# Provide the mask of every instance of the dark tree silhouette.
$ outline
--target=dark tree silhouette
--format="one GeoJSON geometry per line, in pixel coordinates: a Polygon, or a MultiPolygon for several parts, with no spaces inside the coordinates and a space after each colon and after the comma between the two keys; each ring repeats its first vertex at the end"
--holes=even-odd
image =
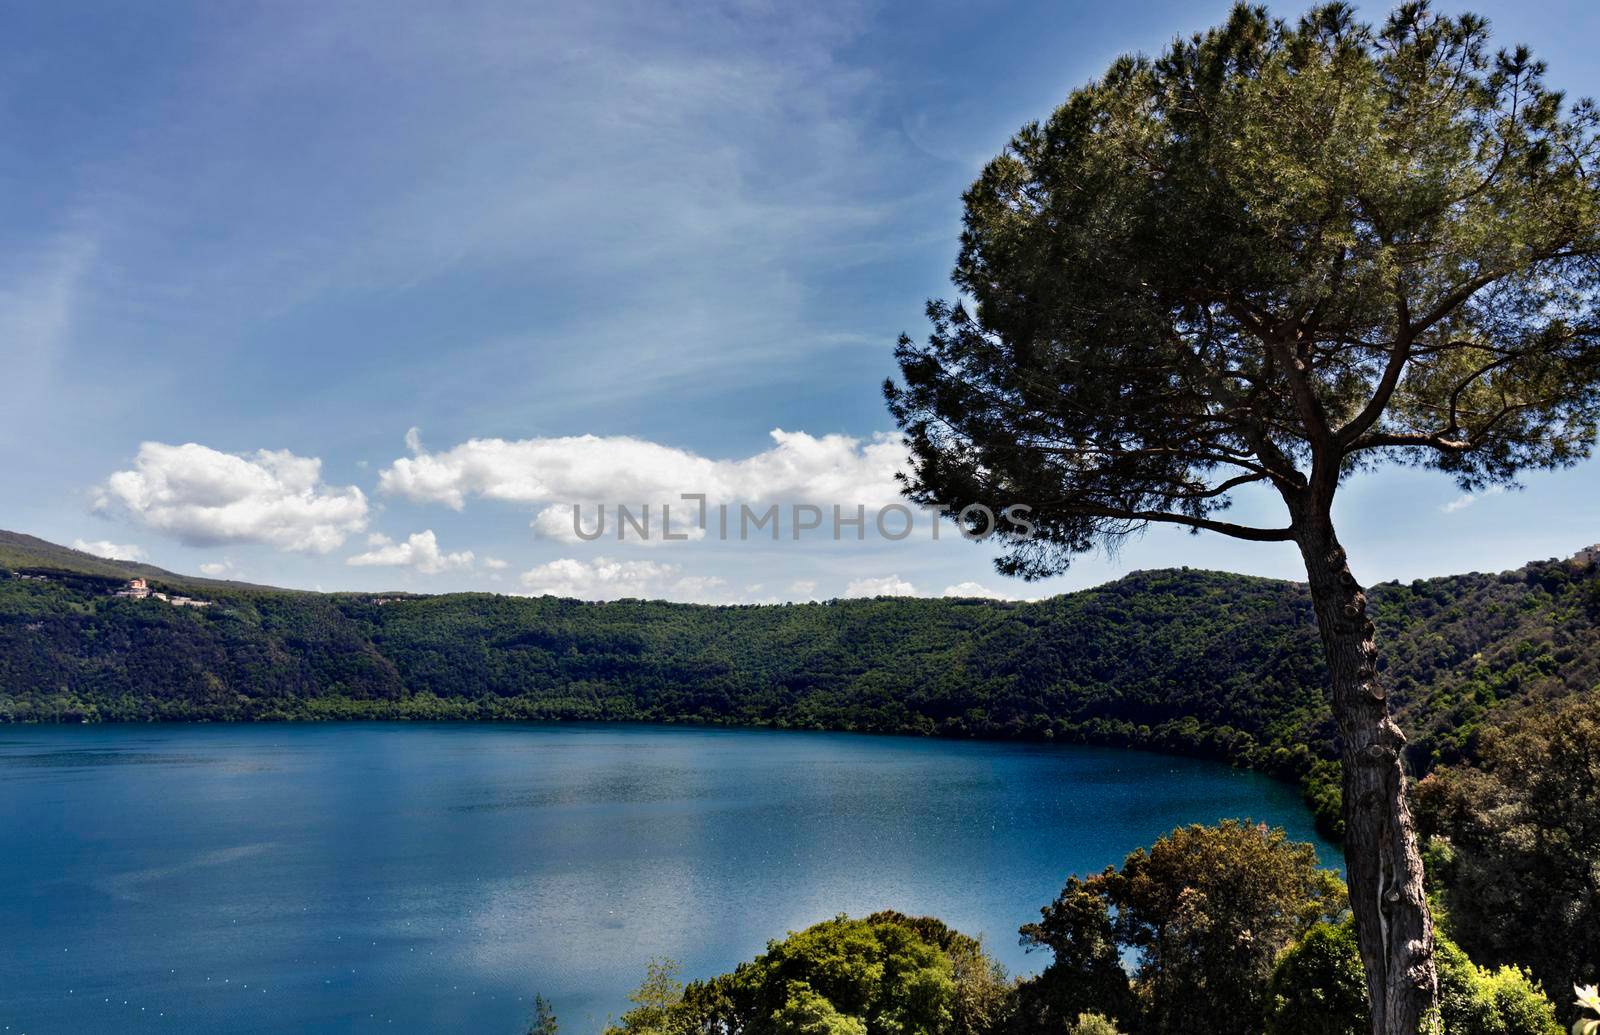
{"type": "Polygon", "coordinates": [[[956,284],[976,305],[931,303],[928,343],[900,339],[901,383],[886,384],[888,402],[914,453],[906,492],[922,504],[1033,506],[1034,537],[1009,539],[1000,570],[1030,579],[1061,571],[1072,557],[1160,521],[1256,541],[1296,543],[1303,557],[1329,667],[1341,741],[1347,869],[1376,1032],[1410,1035],[1430,1024],[1437,992],[1432,929],[1405,791],[1401,733],[1390,718],[1365,599],[1336,536],[1330,508],[1345,478],[1388,461],[1431,467],[1453,476],[1466,491],[1513,481],[1521,470],[1567,467],[1590,452],[1600,411],[1600,153],[1591,103],[1566,104],[1525,49],[1491,53],[1483,19],[1435,16],[1424,4],[1407,4],[1377,28],[1357,22],[1346,5],[1318,7],[1294,25],[1270,19],[1262,8],[1238,6],[1224,26],[1176,43],[1160,59],[1122,58],[1040,124],[1025,126],[968,191],[956,284]],[[1222,516],[1237,490],[1254,484],[1276,491],[1287,511],[1277,528],[1234,523],[1222,516]]]}
{"type": "Polygon", "coordinates": [[[559,1035],[559,1023],[551,1003],[541,995],[536,995],[534,1001],[534,1013],[527,1030],[527,1035],[559,1035]]]}

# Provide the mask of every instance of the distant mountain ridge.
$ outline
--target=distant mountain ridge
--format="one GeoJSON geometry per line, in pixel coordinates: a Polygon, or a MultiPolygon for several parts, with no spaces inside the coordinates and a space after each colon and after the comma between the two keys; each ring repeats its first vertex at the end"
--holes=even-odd
{"type": "MultiPolygon", "coordinates": [[[[0,721],[93,721],[387,718],[624,720],[713,723],[1110,743],[1215,757],[1303,781],[1324,819],[1333,813],[1334,731],[1309,599],[1299,583],[1188,569],[1138,572],[1103,586],[1036,602],[895,598],[768,606],[708,606],[629,600],[605,603],[473,593],[421,596],[297,592],[177,575],[152,566],[98,558],[15,533],[0,533],[0,721]],[[215,606],[195,610],[114,595],[135,576],[158,588],[204,596],[215,606]]],[[[1417,769],[1471,755],[1483,723],[1526,706],[1600,688],[1600,576],[1595,567],[1548,560],[1508,573],[1465,575],[1372,587],[1386,682],[1417,769]]]]}

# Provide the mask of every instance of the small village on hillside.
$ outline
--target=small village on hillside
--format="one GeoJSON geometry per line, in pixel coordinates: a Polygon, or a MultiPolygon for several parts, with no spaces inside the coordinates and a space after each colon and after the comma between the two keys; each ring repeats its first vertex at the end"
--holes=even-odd
{"type": "Polygon", "coordinates": [[[126,588],[115,593],[115,596],[136,599],[151,598],[169,603],[173,606],[202,608],[212,606],[213,602],[180,595],[171,595],[150,589],[146,579],[136,578],[129,581],[126,588]]]}
{"type": "MultiPolygon", "coordinates": [[[[115,597],[139,600],[154,599],[176,607],[206,608],[214,605],[214,601],[152,590],[145,578],[132,578],[122,588],[111,593],[115,597]]],[[[38,571],[0,569],[0,578],[10,577],[21,581],[46,582],[59,581],[48,574],[38,571]]]]}

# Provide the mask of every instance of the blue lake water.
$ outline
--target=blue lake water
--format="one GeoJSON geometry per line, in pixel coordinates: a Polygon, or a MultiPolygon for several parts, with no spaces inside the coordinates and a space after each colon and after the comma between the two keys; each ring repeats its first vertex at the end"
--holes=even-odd
{"type": "MultiPolygon", "coordinates": [[[[652,957],[679,959],[687,977],[718,973],[761,951],[767,940],[844,911],[857,916],[882,908],[936,915],[985,941],[1013,972],[1038,970],[1044,960],[1021,952],[1015,934],[1074,872],[1097,871],[1180,824],[1246,816],[1286,827],[1298,840],[1316,839],[1294,789],[1217,764],[1107,749],[824,734],[597,725],[344,725],[0,728],[0,1026],[6,1033],[281,1032],[521,1032],[534,992],[552,999],[568,1035],[592,1032],[620,1011],[652,957]]],[[[1333,866],[1335,851],[1319,841],[1319,856],[1333,866]]]]}

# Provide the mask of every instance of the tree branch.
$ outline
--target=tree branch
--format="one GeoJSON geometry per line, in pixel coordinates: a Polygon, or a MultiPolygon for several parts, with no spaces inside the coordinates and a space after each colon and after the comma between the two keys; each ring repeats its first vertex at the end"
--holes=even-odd
{"type": "MultiPolygon", "coordinates": [[[[1410,323],[1410,304],[1406,294],[1402,277],[1396,273],[1394,287],[1394,302],[1397,331],[1384,372],[1369,401],[1358,415],[1334,434],[1334,440],[1338,448],[1342,449],[1374,425],[1388,406],[1411,355],[1411,344],[1414,339],[1410,323]]],[[[1385,244],[1392,243],[1385,236],[1385,244]]]]}
{"type": "Polygon", "coordinates": [[[1240,539],[1259,542],[1286,542],[1294,540],[1293,528],[1268,529],[1157,511],[1117,511],[1109,510],[1084,510],[1085,515],[1103,517],[1115,520],[1145,521],[1178,524],[1198,529],[1216,532],[1240,539]]]}

